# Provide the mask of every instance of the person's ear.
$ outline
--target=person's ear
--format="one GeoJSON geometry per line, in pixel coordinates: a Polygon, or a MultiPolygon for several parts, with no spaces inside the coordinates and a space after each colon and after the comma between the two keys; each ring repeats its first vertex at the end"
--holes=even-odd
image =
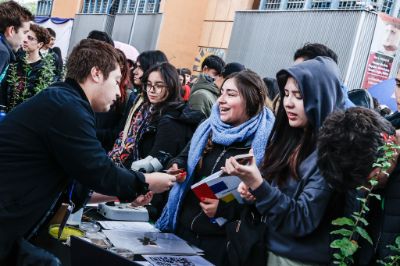
{"type": "Polygon", "coordinates": [[[40,42],[38,43],[39,49],[42,49],[44,45],[44,42],[40,42]]]}
{"type": "Polygon", "coordinates": [[[99,83],[103,81],[103,75],[100,69],[99,68],[94,66],[93,68],[92,66],[91,73],[90,72],[91,76],[91,77],[94,82],[99,83]]]}
{"type": "Polygon", "coordinates": [[[4,35],[7,39],[7,37],[11,37],[16,33],[15,28],[14,26],[9,26],[8,28],[7,26],[4,32],[4,35]]]}

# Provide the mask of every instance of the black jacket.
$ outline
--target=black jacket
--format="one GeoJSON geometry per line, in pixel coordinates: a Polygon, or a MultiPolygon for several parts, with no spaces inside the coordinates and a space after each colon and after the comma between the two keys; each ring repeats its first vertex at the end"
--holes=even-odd
{"type": "Polygon", "coordinates": [[[54,59],[54,63],[56,70],[57,81],[62,79],[63,67],[63,61],[61,51],[62,50],[58,47],[53,47],[55,48],[50,48],[49,51],[50,52],[53,54],[54,59]]]}
{"type": "Polygon", "coordinates": [[[15,55],[7,41],[4,35],[0,33],[0,84],[5,78],[5,76],[9,63],[15,61],[15,55]]]}
{"type": "Polygon", "coordinates": [[[68,181],[75,179],[83,185],[101,193],[120,197],[124,199],[132,200],[137,197],[139,193],[146,193],[146,187],[143,174],[129,171],[115,166],[108,157],[96,137],[94,113],[84,92],[76,82],[69,80],[64,83],[57,83],[20,105],[8,114],[0,125],[0,256],[0,260],[6,256],[13,242],[20,236],[27,236],[49,209],[64,188],[68,181]]]}
{"type": "Polygon", "coordinates": [[[190,140],[199,123],[205,118],[201,112],[190,109],[187,105],[182,103],[178,105],[169,107],[167,108],[160,117],[152,121],[143,135],[142,138],[139,142],[139,153],[141,158],[145,158],[149,155],[158,158],[165,168],[169,160],[170,159],[178,155],[185,147],[190,140]],[[160,154],[160,151],[171,156],[166,161],[163,154],[160,154]]]}
{"type": "MultiPolygon", "coordinates": [[[[199,204],[199,200],[190,189],[183,200],[183,204],[179,211],[178,218],[177,235],[197,246],[205,251],[206,258],[216,265],[222,265],[227,261],[226,248],[227,240],[226,236],[225,225],[220,226],[211,220],[202,210],[199,204]]],[[[193,184],[201,180],[201,178],[208,176],[215,172],[220,170],[221,167],[225,165],[225,160],[235,155],[248,153],[252,142],[235,143],[227,147],[218,144],[214,144],[212,150],[204,155],[202,160],[201,167],[198,165],[194,174],[193,184]]],[[[220,200],[215,217],[222,217],[231,222],[239,218],[240,214],[241,206],[236,200],[226,203],[220,200]]],[[[178,157],[171,160],[170,164],[177,163],[180,168],[186,168],[189,145],[178,157]]]]}
{"type": "Polygon", "coordinates": [[[390,115],[385,117],[396,129],[399,129],[400,127],[400,112],[397,111],[395,112],[394,113],[390,115]]]}
{"type": "MultiPolygon", "coordinates": [[[[204,116],[201,112],[192,110],[187,107],[186,104],[178,104],[180,105],[168,107],[160,117],[152,121],[144,133],[139,143],[138,149],[140,157],[143,158],[150,156],[157,158],[165,169],[170,159],[178,155],[185,147],[190,140],[197,126],[204,117],[204,116]]],[[[165,193],[154,195],[151,207],[148,208],[151,220],[157,220],[159,217],[168,199],[168,192],[165,193]]],[[[129,165],[130,168],[131,161],[129,165]]]]}

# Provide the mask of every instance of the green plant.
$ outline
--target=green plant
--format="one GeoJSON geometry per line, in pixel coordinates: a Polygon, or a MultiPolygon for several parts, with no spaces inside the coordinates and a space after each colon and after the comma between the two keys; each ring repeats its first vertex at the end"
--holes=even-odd
{"type": "Polygon", "coordinates": [[[361,203],[360,211],[354,212],[351,217],[343,217],[333,220],[332,224],[340,227],[340,228],[331,232],[331,234],[340,236],[331,243],[330,247],[338,250],[333,254],[334,258],[334,263],[343,266],[354,264],[353,254],[357,251],[359,247],[356,236],[357,235],[366,240],[372,245],[372,239],[368,234],[364,227],[368,226],[368,221],[364,218],[369,210],[368,203],[371,197],[381,200],[381,196],[372,192],[378,184],[378,177],[381,173],[388,175],[387,171],[391,167],[391,163],[400,148],[400,146],[395,143],[395,136],[389,136],[385,133],[381,133],[384,143],[378,150],[382,152],[382,156],[378,158],[372,166],[374,168],[378,168],[381,170],[368,181],[368,185],[358,187],[357,190],[365,192],[365,196],[356,199],[361,203]]]}
{"type": "Polygon", "coordinates": [[[54,58],[51,53],[47,53],[42,59],[43,64],[42,67],[38,81],[38,84],[34,87],[35,94],[39,93],[41,91],[46,88],[53,82],[55,73],[55,67],[54,58]]]}
{"type": "Polygon", "coordinates": [[[19,70],[17,63],[10,65],[10,69],[7,81],[10,87],[9,94],[9,103],[7,107],[7,111],[11,110],[17,105],[35,95],[41,91],[46,88],[53,82],[55,74],[55,68],[54,59],[51,54],[46,54],[42,59],[41,67],[38,75],[35,80],[30,80],[34,85],[30,90],[28,87],[28,81],[32,72],[32,68],[28,62],[26,57],[23,59],[21,67],[22,70],[19,70]]]}
{"type": "Polygon", "coordinates": [[[400,236],[397,236],[395,240],[395,244],[394,245],[390,245],[386,246],[396,255],[392,255],[387,257],[382,261],[383,260],[378,260],[377,262],[385,266],[395,266],[400,264],[400,236]]]}

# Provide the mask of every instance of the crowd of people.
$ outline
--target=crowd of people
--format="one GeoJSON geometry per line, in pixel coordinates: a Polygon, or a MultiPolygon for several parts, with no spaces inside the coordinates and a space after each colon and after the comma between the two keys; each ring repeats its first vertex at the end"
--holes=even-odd
{"type": "MultiPolygon", "coordinates": [[[[335,250],[329,244],[334,240],[332,219],[349,216],[358,209],[359,186],[367,186],[371,177],[377,178],[379,185],[375,192],[385,199],[381,202],[370,201],[370,211],[365,218],[373,244],[360,240],[360,248],[354,255],[354,265],[373,265],[376,261],[392,254],[387,245],[393,244],[400,231],[400,212],[397,207],[400,183],[396,150],[387,173],[372,165],[382,152],[377,148],[385,144],[381,134],[395,135],[400,123],[398,110],[392,114],[382,111],[366,90],[348,92],[341,79],[337,56],[333,50],[322,44],[308,43],[294,52],[294,64],[279,71],[275,77],[263,77],[238,62],[225,63],[222,58],[212,54],[203,60],[200,73],[196,76],[187,68],[177,68],[168,61],[168,55],[158,50],[143,51],[134,61],[114,46],[114,42],[106,32],[93,31],[76,45],[64,65],[59,49],[54,48],[55,32],[33,23],[33,14],[13,1],[0,3],[0,104],[5,106],[8,113],[0,125],[0,265],[26,265],[28,259],[32,265],[58,260],[54,255],[41,249],[40,235],[46,233],[50,221],[62,203],[73,203],[76,210],[88,202],[111,201],[129,202],[135,206],[146,206],[156,227],[163,232],[171,232],[203,250],[205,258],[216,265],[329,265],[333,263],[335,250]],[[219,170],[242,179],[238,190],[245,203],[208,198],[198,198],[190,188],[194,184],[219,170]],[[251,154],[250,162],[246,165],[233,157],[242,154],[251,154]],[[176,171],[187,175],[177,181],[176,171]]],[[[400,73],[396,80],[395,96],[400,111],[400,73]]]]}

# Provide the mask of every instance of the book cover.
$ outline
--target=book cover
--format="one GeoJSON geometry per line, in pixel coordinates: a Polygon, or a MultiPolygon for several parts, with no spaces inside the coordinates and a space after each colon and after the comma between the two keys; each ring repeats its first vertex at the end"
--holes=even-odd
{"type": "Polygon", "coordinates": [[[237,191],[237,188],[241,181],[238,177],[234,176],[224,175],[223,171],[219,171],[215,173],[195,184],[190,187],[201,202],[202,197],[203,198],[220,199],[227,203],[231,201],[236,199],[240,203],[244,202],[237,191]]]}

